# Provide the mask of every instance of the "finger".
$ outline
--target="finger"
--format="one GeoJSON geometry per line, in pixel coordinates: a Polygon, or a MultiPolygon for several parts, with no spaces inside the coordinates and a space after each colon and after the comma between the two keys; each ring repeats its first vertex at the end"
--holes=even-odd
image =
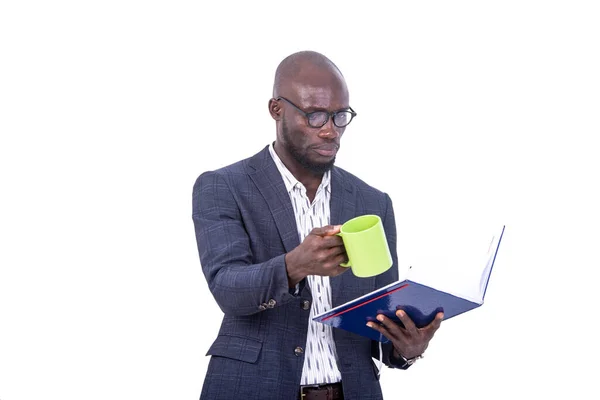
{"type": "Polygon", "coordinates": [[[331,235],[333,236],[325,236],[321,237],[321,242],[323,246],[328,247],[344,247],[343,240],[342,238],[336,235],[331,235]]]}
{"type": "Polygon", "coordinates": [[[398,324],[386,316],[382,314],[378,314],[377,316],[377,320],[382,324],[391,335],[397,339],[401,338],[403,334],[402,329],[398,324]]]}
{"type": "Polygon", "coordinates": [[[388,339],[392,341],[393,342],[398,339],[393,337],[391,333],[386,329],[386,327],[379,324],[375,322],[369,321],[366,325],[371,328],[377,331],[388,339]]]}
{"type": "Polygon", "coordinates": [[[330,257],[332,261],[333,266],[334,265],[339,265],[348,261],[348,258],[346,252],[342,249],[341,251],[335,248],[334,248],[330,250],[329,258],[330,257]]]}
{"type": "MultiPolygon", "coordinates": [[[[337,235],[340,231],[341,229],[341,225],[334,225],[332,226],[330,225],[331,228],[326,232],[326,235],[333,236],[333,235],[337,235]]],[[[337,236],[336,237],[336,239],[341,239],[341,237],[337,236]]]]}
{"type": "Polygon", "coordinates": [[[396,336],[390,331],[389,327],[377,322],[371,321],[366,323],[366,325],[371,328],[378,331],[382,335],[389,339],[393,343],[394,348],[399,349],[397,348],[402,348],[407,345],[406,340],[403,335],[396,336]]]}
{"type": "Polygon", "coordinates": [[[337,265],[333,271],[332,275],[330,276],[337,276],[342,274],[348,271],[351,268],[345,267],[343,267],[339,265],[337,265]]]}
{"type": "Polygon", "coordinates": [[[397,309],[396,314],[403,324],[405,328],[409,333],[413,335],[418,334],[418,329],[412,320],[404,310],[398,310],[397,309]]]}
{"type": "Polygon", "coordinates": [[[430,325],[432,330],[432,334],[439,329],[444,318],[444,316],[443,312],[438,312],[436,315],[436,316],[430,325]]]}
{"type": "Polygon", "coordinates": [[[327,255],[332,258],[341,255],[346,256],[346,251],[344,246],[333,246],[327,250],[327,255]]]}
{"type": "Polygon", "coordinates": [[[443,312],[438,312],[435,317],[433,321],[431,322],[425,327],[423,329],[430,338],[432,338],[441,325],[442,319],[443,321],[444,316],[443,312]]]}
{"type": "Polygon", "coordinates": [[[343,271],[349,269],[341,266],[341,264],[347,262],[347,258],[345,254],[339,254],[339,255],[328,257],[327,262],[323,263],[322,265],[325,270],[331,272],[333,277],[343,271]]]}
{"type": "Polygon", "coordinates": [[[328,225],[326,226],[313,228],[310,233],[311,235],[324,236],[325,236],[328,231],[332,229],[333,226],[332,225],[328,225]]]}
{"type": "Polygon", "coordinates": [[[339,224],[338,226],[330,225],[326,225],[326,226],[314,228],[312,230],[310,233],[312,235],[323,236],[327,236],[334,235],[339,232],[339,224]]]}
{"type": "MultiPolygon", "coordinates": [[[[348,262],[348,258],[346,254],[344,253],[342,253],[338,255],[333,259],[333,265],[335,265],[337,267],[341,266],[341,264],[344,264],[348,262]]],[[[340,267],[346,269],[348,268],[346,267],[340,267]]]]}

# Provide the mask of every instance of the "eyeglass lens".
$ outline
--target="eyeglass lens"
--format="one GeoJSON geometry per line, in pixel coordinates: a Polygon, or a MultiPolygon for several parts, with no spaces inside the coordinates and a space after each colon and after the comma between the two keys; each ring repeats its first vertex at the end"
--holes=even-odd
{"type": "MultiPolygon", "coordinates": [[[[326,112],[317,111],[309,114],[309,124],[314,127],[322,127],[328,121],[329,114],[326,112]]],[[[351,113],[348,111],[340,111],[335,113],[333,117],[333,121],[336,126],[341,127],[348,125],[352,117],[351,113]]]]}

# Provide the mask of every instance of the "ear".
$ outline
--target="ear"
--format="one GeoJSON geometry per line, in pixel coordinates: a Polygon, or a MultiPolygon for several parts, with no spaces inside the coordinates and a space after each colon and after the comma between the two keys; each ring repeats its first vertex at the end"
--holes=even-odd
{"type": "Polygon", "coordinates": [[[269,112],[273,119],[277,121],[281,120],[282,116],[282,111],[280,103],[276,100],[276,99],[272,98],[269,101],[269,112]]]}

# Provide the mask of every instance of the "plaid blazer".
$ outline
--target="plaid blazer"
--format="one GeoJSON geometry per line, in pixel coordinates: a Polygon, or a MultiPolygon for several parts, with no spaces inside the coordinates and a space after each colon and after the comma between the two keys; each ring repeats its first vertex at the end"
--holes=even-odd
{"type": "MultiPolygon", "coordinates": [[[[292,206],[282,178],[268,151],[268,146],[254,156],[214,171],[203,172],[193,186],[193,219],[201,266],[212,295],[224,314],[218,335],[206,354],[211,356],[200,399],[297,399],[304,359],[302,349],[306,344],[309,312],[306,301],[312,302],[311,292],[303,279],[298,296],[289,290],[284,255],[300,244],[292,206]]],[[[394,265],[384,273],[372,278],[357,278],[349,271],[331,279],[333,307],[339,305],[398,279],[395,219],[391,200],[388,195],[372,187],[341,168],[333,167],[331,179],[331,225],[337,225],[362,214],[376,214],[382,218],[394,265]]],[[[378,342],[335,328],[334,334],[345,399],[382,399],[382,394],[373,357],[379,358],[378,342]]],[[[391,367],[390,359],[391,345],[383,345],[383,362],[391,367]]]]}

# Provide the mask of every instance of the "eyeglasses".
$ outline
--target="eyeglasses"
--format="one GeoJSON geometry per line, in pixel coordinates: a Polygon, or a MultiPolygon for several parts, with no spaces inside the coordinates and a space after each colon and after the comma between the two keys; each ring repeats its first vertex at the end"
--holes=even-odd
{"type": "Polygon", "coordinates": [[[279,100],[284,100],[295,108],[300,112],[306,116],[309,126],[315,128],[321,128],[326,124],[331,116],[333,120],[334,125],[341,128],[347,126],[357,114],[350,106],[348,110],[343,110],[331,112],[325,111],[316,111],[307,113],[289,100],[281,96],[276,99],[279,100]]]}

